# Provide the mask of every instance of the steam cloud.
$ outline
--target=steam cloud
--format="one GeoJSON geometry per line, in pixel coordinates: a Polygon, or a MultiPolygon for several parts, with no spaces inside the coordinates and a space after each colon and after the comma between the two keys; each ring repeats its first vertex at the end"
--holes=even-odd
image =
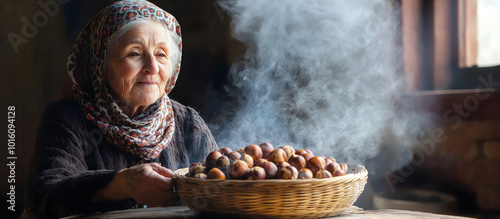
{"type": "Polygon", "coordinates": [[[307,148],[318,154],[334,157],[343,162],[363,164],[365,160],[378,154],[382,146],[391,141],[400,148],[410,148],[413,138],[419,134],[419,125],[414,121],[421,121],[420,115],[396,110],[404,106],[402,70],[402,50],[398,45],[399,37],[397,16],[399,8],[388,0],[351,0],[347,1],[333,0],[278,0],[272,1],[258,0],[254,1],[221,1],[220,4],[232,18],[233,37],[247,45],[247,50],[241,61],[233,64],[229,77],[233,87],[229,90],[238,102],[237,110],[230,114],[221,116],[227,119],[223,124],[211,124],[220,147],[240,148],[253,143],[270,142],[276,147],[288,144],[298,149],[307,148]]]}

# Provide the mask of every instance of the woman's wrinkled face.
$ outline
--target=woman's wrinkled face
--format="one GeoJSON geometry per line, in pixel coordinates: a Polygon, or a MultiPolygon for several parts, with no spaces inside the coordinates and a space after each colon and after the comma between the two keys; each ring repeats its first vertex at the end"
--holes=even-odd
{"type": "Polygon", "coordinates": [[[152,104],[162,96],[171,73],[171,67],[169,62],[168,37],[165,29],[163,25],[155,22],[150,22],[137,25],[127,32],[116,46],[110,49],[108,53],[108,58],[105,75],[105,79],[109,84],[112,90],[112,94],[114,98],[126,102],[120,105],[127,107],[130,113],[126,113],[130,116],[136,114],[137,108],[144,108],[152,104]]]}

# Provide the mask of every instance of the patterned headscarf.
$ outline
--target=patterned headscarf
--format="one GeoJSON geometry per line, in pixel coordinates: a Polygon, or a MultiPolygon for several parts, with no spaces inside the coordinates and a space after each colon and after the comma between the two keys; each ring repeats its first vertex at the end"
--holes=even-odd
{"type": "Polygon", "coordinates": [[[165,88],[165,92],[161,98],[151,105],[141,114],[131,119],[120,108],[116,101],[111,95],[109,88],[103,80],[104,59],[110,38],[124,25],[133,21],[148,19],[157,21],[165,25],[166,30],[173,32],[170,38],[178,46],[180,51],[182,46],[180,28],[179,24],[173,16],[148,1],[140,0],[119,1],[110,5],[99,12],[91,19],[79,34],[68,58],[67,70],[74,83],[72,91],[74,97],[82,107],[86,118],[99,127],[109,142],[129,153],[137,155],[144,159],[153,159],[166,147],[172,138],[175,127],[173,112],[170,101],[167,95],[174,86],[180,69],[181,53],[179,52],[178,62],[171,65],[171,76],[165,88]]]}

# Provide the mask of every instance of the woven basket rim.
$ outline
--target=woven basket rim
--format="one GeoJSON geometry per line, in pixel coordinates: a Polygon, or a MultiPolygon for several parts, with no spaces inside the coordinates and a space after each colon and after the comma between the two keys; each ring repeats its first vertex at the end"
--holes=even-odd
{"type": "Polygon", "coordinates": [[[277,183],[281,184],[285,182],[289,184],[300,183],[327,183],[348,181],[355,180],[359,178],[366,177],[368,173],[364,166],[356,164],[347,164],[349,173],[345,175],[330,178],[320,179],[315,178],[311,179],[296,179],[292,180],[288,179],[274,179],[256,180],[234,179],[199,179],[191,177],[185,176],[188,171],[188,167],[184,168],[177,169],[174,173],[174,180],[184,180],[191,181],[194,183],[212,182],[210,183],[219,182],[228,182],[238,184],[244,184],[267,183],[277,183]],[[352,172],[354,167],[358,171],[352,172]]]}

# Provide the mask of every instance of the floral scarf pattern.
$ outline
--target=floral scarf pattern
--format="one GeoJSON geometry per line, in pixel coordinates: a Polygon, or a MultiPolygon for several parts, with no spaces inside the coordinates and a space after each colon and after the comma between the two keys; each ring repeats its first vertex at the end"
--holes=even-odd
{"type": "Polygon", "coordinates": [[[128,117],[119,106],[119,100],[112,97],[108,87],[103,80],[103,70],[104,60],[109,39],[124,25],[133,21],[144,19],[152,19],[164,24],[167,30],[173,32],[171,39],[179,46],[180,52],[182,48],[180,26],[174,17],[150,2],[142,0],[128,0],[117,2],[103,9],[91,19],[79,34],[68,58],[67,69],[74,84],[72,90],[73,96],[79,103],[83,109],[85,117],[98,127],[109,142],[127,152],[138,156],[143,159],[149,160],[157,157],[163,149],[167,147],[172,138],[175,127],[173,111],[168,95],[174,86],[180,69],[181,53],[179,52],[178,63],[172,65],[172,72],[162,97],[150,106],[141,114],[133,118],[128,117]]]}

